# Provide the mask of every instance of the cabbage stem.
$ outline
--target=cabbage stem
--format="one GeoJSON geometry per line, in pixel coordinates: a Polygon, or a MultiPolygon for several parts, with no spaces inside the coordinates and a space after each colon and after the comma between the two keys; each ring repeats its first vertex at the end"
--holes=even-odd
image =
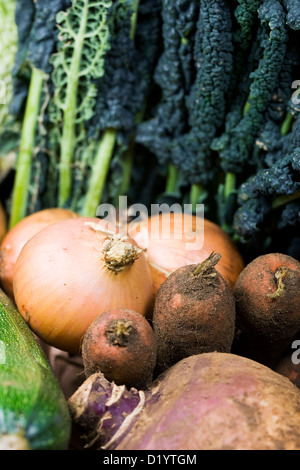
{"type": "Polygon", "coordinates": [[[203,186],[200,184],[193,184],[191,185],[190,196],[190,200],[192,205],[192,209],[193,213],[196,213],[197,205],[201,197],[205,195],[205,192],[203,186]]]}
{"type": "Polygon", "coordinates": [[[129,146],[126,152],[125,151],[124,159],[122,163],[122,179],[119,190],[119,194],[120,196],[125,195],[127,194],[130,186],[131,177],[135,154],[135,143],[134,136],[131,136],[129,146]]]}
{"type": "Polygon", "coordinates": [[[299,190],[294,193],[289,195],[282,195],[278,196],[273,200],[272,205],[272,209],[276,209],[292,202],[300,198],[300,190],[299,190]]]}
{"type": "Polygon", "coordinates": [[[115,144],[117,131],[113,128],[108,128],[105,132],[100,142],[93,166],[91,170],[91,176],[82,211],[82,215],[86,217],[96,217],[97,208],[101,201],[101,198],[106,180],[115,144]]]}
{"type": "Polygon", "coordinates": [[[40,103],[42,88],[44,77],[44,72],[34,67],[33,66],[28,94],[21,135],[20,149],[17,160],[16,172],[12,196],[12,202],[9,225],[10,229],[26,216],[28,197],[28,188],[30,184],[31,169],[32,157],[34,149],[35,138],[37,121],[40,108],[40,103]]]}
{"type": "Polygon", "coordinates": [[[288,134],[292,126],[292,123],[294,118],[292,114],[288,112],[282,124],[281,129],[281,135],[284,136],[288,134]]]}
{"type": "Polygon", "coordinates": [[[166,193],[168,193],[172,194],[177,192],[178,172],[177,168],[173,165],[169,165],[168,170],[166,184],[166,193]]]}
{"type": "Polygon", "coordinates": [[[226,200],[227,199],[231,194],[233,192],[236,190],[236,176],[234,173],[228,172],[227,172],[225,176],[224,196],[226,200]]]}
{"type": "Polygon", "coordinates": [[[61,140],[61,155],[59,171],[60,171],[59,191],[58,202],[59,206],[62,207],[66,204],[71,195],[72,179],[72,172],[71,168],[75,143],[75,127],[77,107],[77,95],[79,79],[79,75],[82,53],[83,46],[85,38],[84,34],[87,26],[88,12],[89,5],[86,0],[84,6],[82,13],[80,28],[75,40],[74,48],[71,65],[68,75],[68,83],[66,92],[66,96],[64,114],[63,128],[61,140]]]}

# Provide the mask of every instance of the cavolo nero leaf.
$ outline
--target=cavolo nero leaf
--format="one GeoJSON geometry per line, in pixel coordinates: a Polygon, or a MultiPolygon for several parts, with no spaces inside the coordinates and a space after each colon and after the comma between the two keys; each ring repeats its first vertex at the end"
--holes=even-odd
{"type": "Polygon", "coordinates": [[[13,92],[12,67],[17,49],[17,28],[14,20],[16,4],[14,1],[7,2],[3,0],[0,0],[0,80],[0,132],[1,132],[9,115],[9,105],[13,92]]]}
{"type": "Polygon", "coordinates": [[[58,203],[60,207],[67,204],[71,196],[72,186],[72,165],[74,153],[80,139],[84,139],[85,131],[84,123],[93,115],[97,90],[93,81],[104,74],[104,57],[109,47],[109,31],[107,20],[112,1],[108,0],[73,0],[71,7],[66,12],[60,12],[57,16],[58,27],[60,31],[58,49],[51,59],[53,70],[51,77],[54,87],[54,95],[49,108],[49,117],[56,131],[61,130],[58,136],[59,144],[59,186],[58,203]]]}
{"type": "Polygon", "coordinates": [[[12,70],[17,48],[18,33],[15,21],[15,14],[16,2],[12,0],[8,2],[4,0],[0,0],[0,133],[1,137],[0,158],[0,182],[4,179],[13,166],[16,158],[16,152],[19,142],[19,137],[20,125],[15,120],[10,111],[10,104],[13,94],[13,87],[12,70]]]}
{"type": "Polygon", "coordinates": [[[35,151],[38,118],[41,105],[41,98],[46,77],[50,70],[49,57],[55,48],[57,38],[56,15],[59,10],[69,4],[69,0],[48,0],[45,4],[44,0],[17,0],[15,17],[15,21],[18,29],[18,47],[12,74],[14,81],[14,95],[10,107],[11,112],[23,123],[20,135],[20,144],[16,167],[16,172],[12,194],[9,223],[11,227],[20,221],[27,213],[29,190],[32,173],[32,164],[35,151]]]}
{"type": "MultiPolygon", "coordinates": [[[[119,148],[130,147],[130,136],[134,133],[139,114],[143,111],[144,104],[148,90],[154,59],[156,55],[157,33],[156,19],[160,9],[159,1],[153,0],[121,0],[114,3],[109,21],[111,47],[105,58],[105,75],[97,81],[97,100],[95,118],[89,124],[90,131],[99,141],[91,166],[90,176],[87,189],[81,210],[82,215],[89,216],[95,215],[107,182],[108,173],[115,156],[124,154],[119,148]],[[147,44],[141,37],[144,15],[148,16],[149,21],[153,28],[151,32],[146,26],[145,31],[150,33],[147,44]],[[143,42],[145,47],[141,48],[143,42]]],[[[130,174],[130,162],[131,154],[125,164],[124,168],[130,174]]]]}

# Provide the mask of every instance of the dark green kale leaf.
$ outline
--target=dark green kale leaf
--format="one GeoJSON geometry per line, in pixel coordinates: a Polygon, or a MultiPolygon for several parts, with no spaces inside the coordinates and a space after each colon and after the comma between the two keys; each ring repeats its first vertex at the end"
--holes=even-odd
{"type": "Polygon", "coordinates": [[[136,140],[145,146],[156,156],[158,164],[163,169],[172,162],[170,145],[173,138],[178,136],[187,130],[187,118],[186,97],[195,76],[193,53],[195,31],[199,12],[199,2],[183,0],[162,0],[162,23],[163,49],[154,73],[154,79],[159,88],[161,97],[157,106],[154,110],[153,115],[150,119],[144,121],[138,126],[136,140]]]}
{"type": "Polygon", "coordinates": [[[288,225],[292,225],[299,226],[299,218],[297,213],[298,203],[300,196],[300,115],[298,115],[288,139],[288,143],[286,146],[286,153],[269,168],[261,170],[249,178],[240,186],[238,194],[238,200],[239,208],[236,213],[234,219],[235,232],[242,240],[256,242],[257,238],[265,238],[268,229],[283,228],[288,225]],[[288,221],[287,215],[294,213],[288,221]],[[291,203],[297,200],[297,205],[291,203]],[[272,225],[268,227],[271,219],[272,225]]]}
{"type": "Polygon", "coordinates": [[[65,10],[70,4],[71,0],[49,0],[46,2],[43,0],[16,0],[16,9],[15,18],[18,30],[18,48],[12,73],[14,80],[14,87],[13,98],[10,105],[10,110],[13,115],[20,117],[27,96],[31,72],[31,65],[47,73],[51,72],[52,67],[49,61],[51,55],[55,49],[57,40],[56,15],[58,11],[65,10]]]}
{"type": "Polygon", "coordinates": [[[195,80],[186,99],[188,114],[189,131],[173,140],[170,146],[172,154],[172,161],[179,170],[187,183],[195,183],[206,184],[211,181],[216,173],[217,165],[210,147],[212,142],[223,123],[226,110],[226,96],[230,82],[233,60],[232,27],[231,12],[227,2],[222,0],[216,1],[205,0],[201,2],[194,47],[194,61],[197,73],[195,80]]]}
{"type": "Polygon", "coordinates": [[[150,3],[141,0],[138,5],[138,15],[134,32],[132,22],[136,0],[131,0],[126,2],[115,2],[112,6],[110,16],[110,48],[105,57],[105,75],[96,81],[97,89],[97,97],[94,117],[87,124],[90,134],[112,128],[122,131],[129,132],[135,130],[137,114],[142,110],[153,72],[153,65],[157,52],[157,39],[159,11],[159,0],[151,1],[151,11],[149,11],[150,3]],[[153,29],[146,43],[144,29],[147,25],[142,16],[146,14],[149,22],[147,30],[149,34],[149,24],[153,29]],[[150,38],[153,46],[149,48],[150,38]]]}
{"type": "Polygon", "coordinates": [[[287,23],[291,29],[295,30],[299,30],[300,28],[300,0],[284,0],[284,4],[287,10],[287,23]]]}
{"type": "Polygon", "coordinates": [[[236,174],[242,172],[249,163],[255,139],[263,123],[263,114],[270,102],[272,95],[278,84],[278,79],[287,49],[288,36],[287,32],[285,11],[279,1],[275,0],[265,0],[258,10],[258,16],[260,20],[263,36],[261,41],[262,51],[258,66],[250,75],[251,82],[247,104],[242,117],[233,128],[229,129],[223,150],[220,151],[221,166],[225,172],[231,172],[236,174]]]}
{"type": "MultiPolygon", "coordinates": [[[[153,73],[154,64],[157,58],[157,46],[160,35],[160,0],[139,0],[113,2],[108,23],[110,48],[105,57],[105,74],[95,81],[97,91],[95,113],[91,120],[85,122],[89,138],[98,142],[95,154],[90,164],[90,172],[86,188],[81,213],[88,216],[95,214],[107,182],[108,174],[114,155],[118,154],[118,160],[122,160],[117,148],[120,144],[124,149],[129,146],[137,125],[143,113],[153,73]],[[149,25],[142,34],[141,32],[147,17],[153,29],[149,31],[149,25]],[[145,32],[149,34],[147,41],[152,45],[145,47],[145,32]]],[[[129,174],[131,164],[127,160],[126,165],[129,174]]]]}

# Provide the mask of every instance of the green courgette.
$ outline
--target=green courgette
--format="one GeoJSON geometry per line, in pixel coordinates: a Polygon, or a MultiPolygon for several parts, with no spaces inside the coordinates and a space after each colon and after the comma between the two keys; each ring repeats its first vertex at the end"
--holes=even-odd
{"type": "Polygon", "coordinates": [[[28,326],[12,303],[0,289],[0,450],[12,449],[21,450],[62,450],[67,449],[70,437],[71,427],[71,422],[67,403],[43,350],[28,326]]]}

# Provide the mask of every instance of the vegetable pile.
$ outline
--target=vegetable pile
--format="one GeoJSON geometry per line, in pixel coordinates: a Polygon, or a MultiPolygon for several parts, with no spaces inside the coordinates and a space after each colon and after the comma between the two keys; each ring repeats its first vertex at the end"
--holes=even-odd
{"type": "MultiPolygon", "coordinates": [[[[82,383],[61,403],[68,404],[72,425],[72,433],[67,441],[70,448],[112,450],[300,449],[299,424],[300,389],[297,384],[296,370],[286,366],[286,358],[292,345],[300,332],[299,300],[300,292],[300,272],[299,261],[285,254],[271,253],[257,257],[243,268],[237,278],[233,288],[216,268],[222,256],[216,251],[197,264],[184,264],[167,276],[155,293],[153,286],[149,260],[131,238],[120,231],[114,232],[107,222],[101,219],[74,216],[71,211],[69,216],[38,228],[32,214],[7,232],[6,237],[18,227],[33,225],[32,235],[23,246],[17,258],[13,275],[13,295],[18,310],[5,310],[4,325],[10,328],[1,341],[13,340],[10,347],[16,348],[19,362],[33,360],[30,350],[38,345],[23,338],[23,329],[29,326],[41,343],[82,358],[82,383]],[[22,328],[15,339],[15,328],[20,324],[22,328]]],[[[17,408],[12,406],[11,399],[14,391],[7,386],[14,383],[15,367],[7,368],[0,407],[12,413],[17,423],[20,412],[26,429],[27,396],[20,395],[17,408]]],[[[16,439],[17,427],[10,428],[11,418],[5,418],[0,436],[0,447],[27,448],[27,441],[16,439]]],[[[60,438],[57,424],[51,411],[45,422],[49,424],[50,444],[60,438]]],[[[47,442],[39,440],[43,430],[38,427],[37,446],[48,446],[47,442]]],[[[57,400],[51,394],[40,411],[57,400]]],[[[30,383],[33,387],[43,387],[35,376],[30,383]]],[[[33,395],[30,407],[39,407],[33,395]]],[[[19,238],[12,238],[19,247],[19,238]]],[[[67,446],[65,440],[57,445],[67,446]]],[[[65,406],[58,412],[65,413],[65,406]]],[[[68,432],[68,421],[64,430],[68,432]]]]}
{"type": "Polygon", "coordinates": [[[46,5],[42,0],[11,0],[3,37],[7,36],[6,29],[10,28],[12,51],[16,51],[11,73],[11,94],[5,120],[1,118],[1,135],[0,156],[11,168],[8,190],[2,198],[9,214],[11,227],[26,215],[40,209],[57,206],[70,209],[86,217],[95,217],[99,203],[108,202],[118,205],[118,196],[126,195],[131,203],[190,203],[195,211],[197,203],[204,203],[207,218],[226,230],[239,245],[247,261],[261,254],[278,251],[300,259],[299,228],[300,223],[299,148],[299,49],[300,3],[288,0],[189,1],[185,0],[96,0],[49,0],[46,5]],[[13,21],[12,4],[16,7],[15,26],[13,21]],[[17,160],[15,166],[9,157],[13,153],[17,160]]]}

